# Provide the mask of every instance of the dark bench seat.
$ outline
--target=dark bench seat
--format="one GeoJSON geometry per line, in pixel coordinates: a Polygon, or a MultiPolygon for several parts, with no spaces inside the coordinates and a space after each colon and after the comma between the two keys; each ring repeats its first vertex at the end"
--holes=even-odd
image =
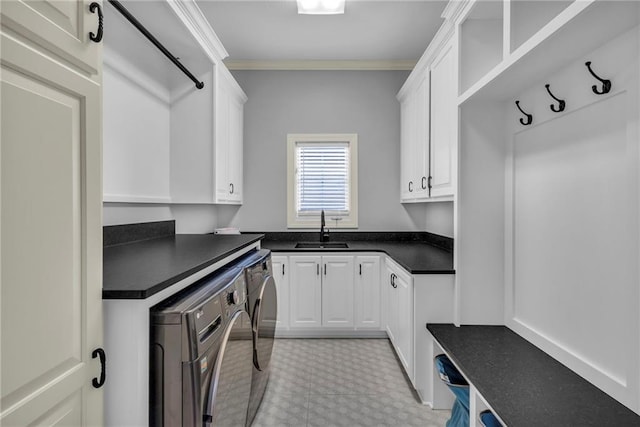
{"type": "Polygon", "coordinates": [[[438,343],[471,383],[508,427],[535,426],[556,426],[560,427],[579,426],[610,426],[623,427],[640,426],[640,416],[629,409],[505,326],[465,326],[457,327],[451,324],[427,324],[427,328],[438,343]]]}

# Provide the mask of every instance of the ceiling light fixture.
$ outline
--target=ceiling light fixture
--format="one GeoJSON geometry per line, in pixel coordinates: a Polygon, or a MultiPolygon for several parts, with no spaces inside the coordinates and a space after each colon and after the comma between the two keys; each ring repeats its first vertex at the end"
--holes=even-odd
{"type": "Polygon", "coordinates": [[[344,14],[345,4],[345,0],[297,0],[298,10],[298,14],[318,14],[322,15],[335,14],[344,14]]]}

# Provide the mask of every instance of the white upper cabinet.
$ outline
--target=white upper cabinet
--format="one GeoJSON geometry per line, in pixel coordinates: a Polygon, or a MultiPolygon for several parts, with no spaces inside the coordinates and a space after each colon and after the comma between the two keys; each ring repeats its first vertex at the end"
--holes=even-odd
{"type": "Polygon", "coordinates": [[[455,175],[454,162],[456,158],[457,136],[457,126],[456,79],[453,42],[451,39],[439,53],[431,65],[431,101],[430,124],[429,176],[427,185],[430,192],[429,196],[433,198],[453,195],[455,190],[455,175]]]}
{"type": "Polygon", "coordinates": [[[401,202],[418,202],[440,200],[451,200],[455,190],[455,155],[457,143],[457,130],[456,83],[453,42],[450,38],[443,42],[439,48],[430,53],[429,64],[421,69],[414,71],[398,96],[401,103],[401,202]]]}
{"type": "Polygon", "coordinates": [[[217,67],[216,82],[217,94],[215,102],[215,118],[214,122],[215,132],[214,152],[215,194],[215,202],[222,204],[241,204],[243,191],[243,105],[247,101],[247,97],[228,71],[222,67],[217,67]]]}
{"type": "Polygon", "coordinates": [[[197,19],[200,12],[195,3],[188,7],[182,2],[159,1],[155,2],[125,2],[124,6],[204,85],[201,89],[152,44],[110,4],[105,4],[105,19],[109,24],[105,51],[104,94],[105,116],[104,139],[104,201],[111,202],[209,204],[218,203],[242,204],[242,164],[243,106],[247,98],[222,62],[223,52],[212,48],[215,35],[211,29],[203,27],[207,20],[197,19]],[[201,43],[202,37],[208,34],[210,43],[201,43]]]}

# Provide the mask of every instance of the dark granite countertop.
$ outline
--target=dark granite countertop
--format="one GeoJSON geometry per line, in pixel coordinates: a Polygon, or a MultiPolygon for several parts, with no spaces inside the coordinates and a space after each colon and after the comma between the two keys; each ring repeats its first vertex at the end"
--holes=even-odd
{"type": "Polygon", "coordinates": [[[635,413],[506,327],[502,326],[463,326],[458,328],[450,324],[428,324],[427,328],[464,374],[509,427],[532,426],[640,426],[640,416],[635,413]]]}
{"type": "Polygon", "coordinates": [[[428,237],[428,233],[333,233],[330,242],[344,242],[348,244],[348,248],[315,249],[305,249],[295,248],[297,242],[319,241],[318,233],[265,233],[265,239],[261,242],[261,246],[274,252],[298,252],[302,253],[335,252],[384,252],[411,274],[454,274],[452,248],[447,248],[447,242],[441,242],[435,234],[428,237]]]}
{"type": "Polygon", "coordinates": [[[263,234],[221,235],[173,235],[130,243],[104,247],[103,252],[103,299],[145,299],[228,256],[234,252],[262,239],[263,234]]]}

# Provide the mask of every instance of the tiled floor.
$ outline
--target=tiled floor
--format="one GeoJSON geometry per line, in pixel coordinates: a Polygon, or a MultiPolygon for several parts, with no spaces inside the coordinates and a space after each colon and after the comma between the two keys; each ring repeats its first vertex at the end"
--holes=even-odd
{"type": "Polygon", "coordinates": [[[400,367],[389,341],[385,339],[279,339],[275,342],[271,365],[271,377],[263,402],[252,426],[423,426],[443,427],[449,416],[449,411],[434,411],[418,402],[400,367]]]}

